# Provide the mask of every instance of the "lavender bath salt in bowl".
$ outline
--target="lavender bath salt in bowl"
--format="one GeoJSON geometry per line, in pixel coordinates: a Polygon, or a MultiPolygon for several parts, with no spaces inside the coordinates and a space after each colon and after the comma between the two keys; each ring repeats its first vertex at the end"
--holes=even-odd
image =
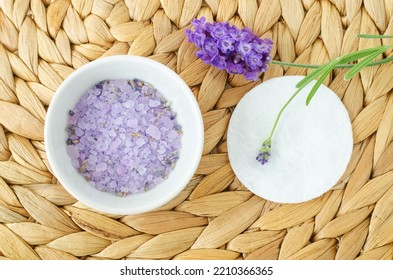
{"type": "Polygon", "coordinates": [[[49,162],[56,177],[69,193],[86,205],[103,212],[117,214],[136,214],[156,209],[171,200],[185,187],[192,177],[200,161],[203,144],[203,124],[200,110],[190,89],[178,75],[166,66],[147,58],[132,56],[114,56],[93,61],[78,69],[67,78],[58,89],[49,107],[45,127],[45,144],[49,162]]]}

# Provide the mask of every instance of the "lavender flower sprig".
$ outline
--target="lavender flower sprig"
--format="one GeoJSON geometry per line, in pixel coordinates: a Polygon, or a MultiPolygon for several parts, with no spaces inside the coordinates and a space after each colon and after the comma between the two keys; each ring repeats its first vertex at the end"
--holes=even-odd
{"type": "Polygon", "coordinates": [[[270,156],[271,150],[271,139],[269,138],[263,142],[261,149],[260,149],[258,154],[256,158],[257,161],[263,165],[267,163],[270,156]]]}
{"type": "Polygon", "coordinates": [[[265,72],[271,60],[270,53],[272,46],[272,41],[269,39],[262,39],[252,33],[251,29],[245,28],[241,30],[234,26],[231,26],[227,23],[217,22],[213,24],[205,21],[207,20],[203,16],[199,19],[194,19],[192,23],[194,27],[194,32],[190,29],[186,29],[186,35],[189,41],[197,46],[200,49],[196,52],[196,56],[208,64],[216,67],[221,70],[225,70],[231,74],[243,74],[247,80],[257,80],[260,73],[265,72]]]}

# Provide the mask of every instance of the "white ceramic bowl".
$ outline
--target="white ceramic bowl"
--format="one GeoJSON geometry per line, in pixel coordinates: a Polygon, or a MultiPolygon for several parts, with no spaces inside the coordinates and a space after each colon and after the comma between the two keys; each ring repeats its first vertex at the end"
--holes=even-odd
{"type": "Polygon", "coordinates": [[[55,176],[68,192],[84,204],[97,210],[115,214],[134,214],[149,211],[161,206],[175,197],[188,183],[192,177],[199,163],[202,154],[204,131],[201,113],[197,103],[191,91],[184,81],[173,71],[161,63],[143,57],[125,56],[114,56],[96,60],[81,67],[74,72],[63,82],[54,95],[48,110],[45,126],[45,145],[48,159],[55,176]],[[177,113],[177,121],[182,127],[183,134],[181,140],[182,145],[176,167],[163,182],[147,192],[120,197],[114,194],[100,191],[90,185],[72,165],[71,160],[66,151],[68,111],[74,108],[80,97],[92,86],[100,81],[111,79],[139,79],[152,84],[168,101],[172,102],[171,109],[177,113]]]}

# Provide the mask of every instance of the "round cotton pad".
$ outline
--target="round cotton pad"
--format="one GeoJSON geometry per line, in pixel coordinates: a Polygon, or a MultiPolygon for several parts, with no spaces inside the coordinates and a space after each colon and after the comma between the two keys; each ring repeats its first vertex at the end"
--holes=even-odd
{"type": "Polygon", "coordinates": [[[228,150],[230,163],[238,179],[252,192],[268,200],[281,203],[297,203],[310,200],[323,194],[335,185],[345,171],[350,159],[353,146],[352,129],[348,113],[340,100],[333,91],[323,85],[317,91],[309,106],[306,106],[306,98],[315,82],[314,81],[301,91],[285,110],[279,122],[272,140],[271,155],[267,164],[262,165],[255,159],[262,143],[269,135],[278,113],[282,107],[296,90],[296,84],[304,77],[298,76],[286,76],[272,79],[257,86],[244,96],[234,111],[229,124],[228,133],[228,150]]]}

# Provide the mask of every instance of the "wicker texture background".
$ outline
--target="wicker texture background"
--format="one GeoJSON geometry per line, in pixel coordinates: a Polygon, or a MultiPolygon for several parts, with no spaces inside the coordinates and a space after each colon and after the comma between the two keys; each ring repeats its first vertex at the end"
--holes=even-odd
{"type": "Polygon", "coordinates": [[[275,44],[272,55],[277,60],[302,63],[320,64],[338,56],[359,49],[393,42],[393,40],[356,39],[358,33],[393,34],[393,0],[384,0],[143,0],[0,0],[0,259],[282,259],[393,259],[393,63],[366,69],[349,82],[342,81],[345,70],[337,70],[325,83],[339,95],[348,110],[352,121],[355,144],[351,161],[345,174],[333,189],[321,197],[302,204],[280,205],[252,195],[236,178],[228,163],[226,139],[226,130],[233,108],[244,94],[261,81],[284,75],[305,75],[309,70],[272,65],[257,83],[251,83],[238,76],[228,75],[204,64],[194,56],[195,48],[185,40],[184,31],[194,17],[203,15],[211,20],[228,21],[240,27],[247,26],[260,36],[272,38],[275,44]],[[57,182],[50,171],[43,144],[43,128],[47,106],[60,83],[75,69],[94,59],[117,54],[132,54],[150,57],[174,69],[192,89],[203,113],[205,128],[204,155],[195,176],[181,194],[158,211],[132,216],[115,216],[98,213],[76,201],[57,182]]]}

